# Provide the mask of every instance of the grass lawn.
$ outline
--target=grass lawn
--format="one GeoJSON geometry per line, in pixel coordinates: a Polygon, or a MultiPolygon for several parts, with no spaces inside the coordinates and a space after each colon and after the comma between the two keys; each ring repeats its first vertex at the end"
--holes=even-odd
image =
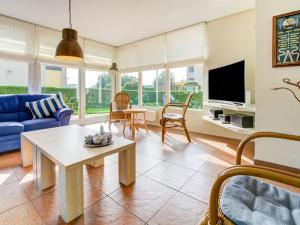
{"type": "Polygon", "coordinates": [[[92,107],[87,107],[86,110],[86,114],[91,114],[104,113],[108,113],[110,109],[109,108],[109,107],[102,108],[92,107]]]}

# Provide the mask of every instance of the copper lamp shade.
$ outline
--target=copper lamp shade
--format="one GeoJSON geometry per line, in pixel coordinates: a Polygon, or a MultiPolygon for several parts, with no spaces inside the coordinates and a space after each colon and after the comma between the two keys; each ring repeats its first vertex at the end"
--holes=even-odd
{"type": "Polygon", "coordinates": [[[62,39],[58,45],[56,49],[56,52],[55,57],[60,60],[69,61],[81,62],[85,59],[84,58],[83,52],[77,40],[78,38],[77,31],[73,29],[69,28],[64,28],[62,31],[62,39]]]}

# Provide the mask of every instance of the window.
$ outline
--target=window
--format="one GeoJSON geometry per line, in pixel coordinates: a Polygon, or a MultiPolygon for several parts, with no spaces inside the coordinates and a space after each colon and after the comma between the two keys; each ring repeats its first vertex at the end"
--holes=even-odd
{"type": "Polygon", "coordinates": [[[86,96],[86,116],[92,116],[96,114],[107,113],[109,112],[110,103],[111,99],[111,77],[107,72],[99,71],[91,71],[87,70],[85,74],[86,96]]]}
{"type": "Polygon", "coordinates": [[[188,73],[193,73],[194,71],[194,66],[189,66],[188,69],[188,73]]]}
{"type": "Polygon", "coordinates": [[[184,102],[187,96],[190,92],[193,92],[194,94],[192,99],[190,108],[192,108],[197,109],[202,108],[203,96],[202,88],[203,80],[203,65],[199,64],[200,65],[195,65],[191,67],[194,68],[190,70],[191,66],[187,67],[182,67],[174,68],[170,70],[171,93],[170,98],[171,102],[184,102]]]}
{"type": "Polygon", "coordinates": [[[42,93],[47,93],[51,94],[61,92],[63,97],[64,102],[74,111],[72,118],[78,118],[79,112],[79,69],[73,68],[69,68],[60,66],[52,65],[41,65],[41,79],[42,93]]]}
{"type": "Polygon", "coordinates": [[[131,101],[133,105],[138,105],[138,87],[139,83],[138,78],[138,73],[136,72],[132,73],[127,73],[121,74],[121,91],[127,92],[130,96],[131,101]]]}
{"type": "Polygon", "coordinates": [[[19,62],[11,61],[0,60],[0,94],[21,94],[28,93],[28,64],[23,62],[19,62]]]}
{"type": "Polygon", "coordinates": [[[142,96],[143,96],[142,100],[142,104],[145,106],[164,106],[166,103],[166,74],[165,70],[160,69],[156,70],[142,71],[142,96]]]}

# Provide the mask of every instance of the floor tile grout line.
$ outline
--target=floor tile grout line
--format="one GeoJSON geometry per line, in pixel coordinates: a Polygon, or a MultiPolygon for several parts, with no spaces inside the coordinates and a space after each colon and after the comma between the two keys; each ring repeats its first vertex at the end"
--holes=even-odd
{"type": "Polygon", "coordinates": [[[148,223],[145,221],[133,212],[122,205],[118,202],[114,200],[111,196],[106,196],[116,203],[121,207],[127,211],[129,212],[140,220],[145,223],[148,223]]]}
{"type": "Polygon", "coordinates": [[[40,213],[39,210],[38,210],[33,202],[33,199],[30,199],[31,204],[33,205],[34,209],[37,213],[44,223],[46,225],[47,223],[46,222],[40,213]]]}
{"type": "Polygon", "coordinates": [[[175,193],[161,206],[153,215],[147,222],[147,223],[150,222],[153,217],[158,214],[165,205],[167,205],[167,203],[169,203],[175,196],[178,192],[179,191],[175,191],[175,193]]]}
{"type": "Polygon", "coordinates": [[[202,200],[200,200],[190,195],[179,190],[178,193],[180,193],[195,200],[200,202],[208,206],[209,204],[205,202],[202,200]]]}

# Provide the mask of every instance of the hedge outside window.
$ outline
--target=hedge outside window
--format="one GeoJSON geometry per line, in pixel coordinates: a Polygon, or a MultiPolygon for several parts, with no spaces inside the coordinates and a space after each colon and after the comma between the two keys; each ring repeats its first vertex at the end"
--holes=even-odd
{"type": "Polygon", "coordinates": [[[161,69],[156,69],[158,70],[153,70],[143,71],[142,74],[142,97],[143,95],[142,101],[142,105],[145,106],[164,106],[166,103],[166,71],[161,69]]]}
{"type": "Polygon", "coordinates": [[[28,93],[28,63],[12,61],[0,60],[0,94],[24,94],[28,93]]]}
{"type": "Polygon", "coordinates": [[[79,69],[73,68],[69,68],[60,66],[52,65],[41,65],[41,79],[42,93],[46,93],[51,94],[61,92],[65,103],[67,105],[75,111],[71,119],[78,118],[79,112],[79,69]]]}
{"type": "Polygon", "coordinates": [[[186,98],[189,93],[193,92],[194,94],[192,99],[190,108],[199,109],[203,108],[203,93],[202,89],[203,81],[203,64],[196,64],[198,65],[193,65],[185,67],[172,68],[170,71],[170,81],[171,89],[170,102],[184,102],[186,98]]]}
{"type": "Polygon", "coordinates": [[[121,74],[121,91],[127,92],[130,96],[130,99],[133,105],[138,105],[138,84],[139,86],[138,72],[135,72],[131,73],[127,73],[121,74]]]}
{"type": "Polygon", "coordinates": [[[111,77],[107,72],[99,71],[91,71],[87,70],[85,73],[86,96],[86,116],[92,116],[96,114],[107,113],[109,112],[110,103],[111,99],[111,77]]]}

